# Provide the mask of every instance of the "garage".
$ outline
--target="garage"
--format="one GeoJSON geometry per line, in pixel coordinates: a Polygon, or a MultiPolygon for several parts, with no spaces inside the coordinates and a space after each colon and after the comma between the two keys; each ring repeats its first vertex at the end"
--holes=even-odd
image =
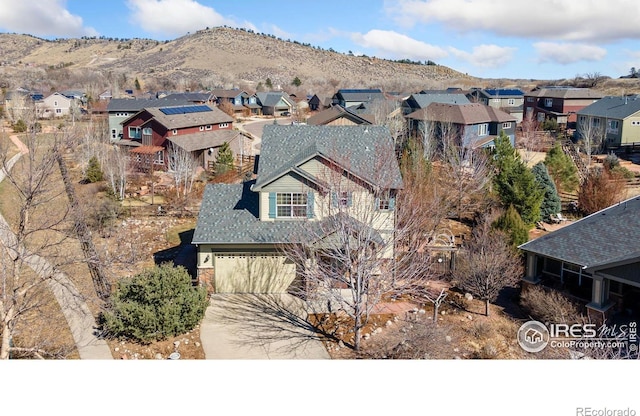
{"type": "Polygon", "coordinates": [[[223,253],[214,255],[214,287],[216,293],[286,293],[296,278],[295,264],[282,255],[263,253],[223,253]]]}

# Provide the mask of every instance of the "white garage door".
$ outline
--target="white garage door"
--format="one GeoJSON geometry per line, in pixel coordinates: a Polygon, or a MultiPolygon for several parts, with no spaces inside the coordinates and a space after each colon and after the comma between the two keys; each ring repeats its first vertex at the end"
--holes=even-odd
{"type": "Polygon", "coordinates": [[[295,265],[289,261],[284,256],[272,255],[226,254],[216,254],[214,261],[214,276],[216,293],[285,293],[295,278],[295,265]]]}

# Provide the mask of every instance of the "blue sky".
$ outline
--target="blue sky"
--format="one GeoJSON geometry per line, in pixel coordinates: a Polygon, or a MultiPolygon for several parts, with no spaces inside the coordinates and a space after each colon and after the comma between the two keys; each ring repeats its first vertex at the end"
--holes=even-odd
{"type": "Polygon", "coordinates": [[[275,1],[249,0],[0,0],[0,32],[24,33],[46,38],[97,36],[170,40],[206,27],[223,26],[242,27],[327,49],[392,59],[430,60],[470,75],[486,78],[558,79],[598,73],[616,78],[628,74],[631,67],[640,68],[640,2],[636,0],[361,0],[324,1],[282,0],[275,1]]]}

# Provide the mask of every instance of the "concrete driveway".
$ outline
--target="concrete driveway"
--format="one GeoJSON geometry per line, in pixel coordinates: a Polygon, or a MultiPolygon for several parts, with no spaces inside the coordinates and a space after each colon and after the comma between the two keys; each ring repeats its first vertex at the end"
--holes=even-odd
{"type": "Polygon", "coordinates": [[[307,312],[305,302],[295,297],[285,294],[213,294],[200,328],[201,342],[207,359],[331,359],[319,337],[313,332],[312,328],[306,321],[307,312]]]}

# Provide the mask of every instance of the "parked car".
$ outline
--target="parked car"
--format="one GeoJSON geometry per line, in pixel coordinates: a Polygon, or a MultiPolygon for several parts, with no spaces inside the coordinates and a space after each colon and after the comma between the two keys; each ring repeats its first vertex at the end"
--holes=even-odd
{"type": "Polygon", "coordinates": [[[285,111],[281,113],[281,116],[285,116],[286,117],[291,116],[291,113],[289,111],[285,111]]]}

